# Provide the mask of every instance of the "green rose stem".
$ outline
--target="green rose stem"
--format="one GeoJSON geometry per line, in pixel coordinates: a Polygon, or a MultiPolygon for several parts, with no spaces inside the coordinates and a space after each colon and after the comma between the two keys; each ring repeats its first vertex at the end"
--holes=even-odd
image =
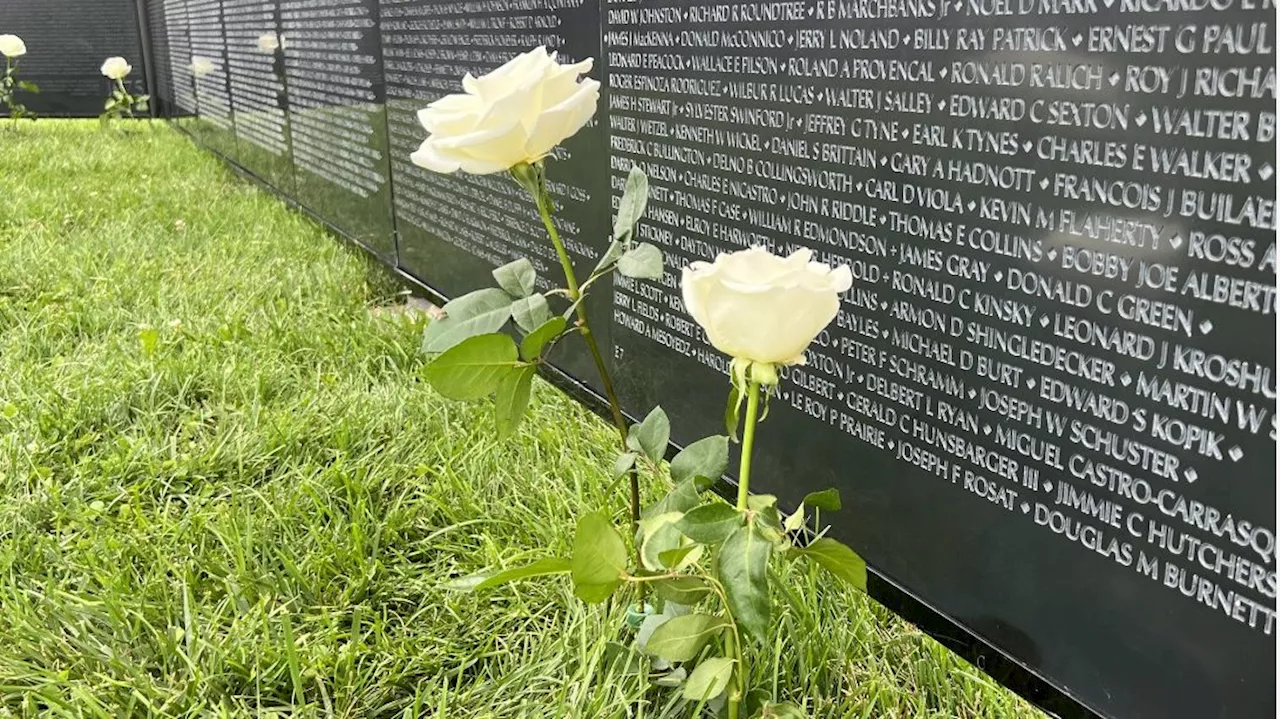
{"type": "MultiPolygon", "coordinates": [[[[744,512],[748,510],[751,464],[761,393],[761,382],[751,379],[747,384],[747,407],[743,430],[742,447],[738,480],[737,509],[744,512]]],[[[738,719],[741,701],[746,693],[745,663],[736,631],[726,634],[726,652],[735,659],[733,680],[735,685],[728,691],[727,706],[729,719],[738,719]]]]}
{"type": "Polygon", "coordinates": [[[752,454],[759,407],[761,383],[753,380],[748,382],[747,393],[747,413],[745,419],[743,433],[743,439],[738,482],[737,509],[744,512],[747,508],[752,454]]]}
{"type": "Polygon", "coordinates": [[[12,122],[12,126],[16,131],[21,113],[15,111],[13,106],[15,102],[14,93],[14,83],[13,79],[15,68],[12,58],[6,56],[6,71],[5,75],[7,90],[7,104],[10,111],[12,122]]]}
{"type": "MultiPolygon", "coordinates": [[[[511,169],[516,181],[530,192],[540,214],[542,221],[556,251],[565,276],[569,301],[575,305],[578,327],[591,354],[609,404],[614,423],[619,433],[623,451],[627,451],[628,426],[618,397],[597,342],[590,328],[585,303],[581,302],[581,292],[571,260],[552,220],[553,203],[546,189],[545,174],[542,162],[523,164],[511,169]]],[[[630,512],[633,529],[638,529],[640,517],[639,481],[637,471],[629,471],[630,491],[630,512]]],[[[645,585],[641,582],[639,607],[643,607],[643,598],[645,585]]],[[[636,546],[637,561],[640,559],[640,547],[636,546]]]]}

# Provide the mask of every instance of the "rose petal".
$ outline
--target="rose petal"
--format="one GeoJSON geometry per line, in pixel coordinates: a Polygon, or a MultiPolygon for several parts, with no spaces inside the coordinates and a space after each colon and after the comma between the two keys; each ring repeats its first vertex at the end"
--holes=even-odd
{"type": "Polygon", "coordinates": [[[411,154],[410,158],[413,163],[430,171],[447,174],[455,172],[460,169],[461,163],[445,156],[438,151],[430,138],[421,144],[418,150],[411,154]]]}
{"type": "Polygon", "coordinates": [[[531,131],[526,146],[527,155],[532,159],[538,159],[549,153],[565,139],[572,136],[594,116],[598,104],[600,83],[593,80],[585,80],[576,93],[559,105],[542,113],[536,124],[531,131]]]}
{"type": "Polygon", "coordinates": [[[828,277],[831,283],[830,288],[839,294],[847,291],[852,288],[853,280],[850,266],[842,265],[835,268],[828,277]]]}

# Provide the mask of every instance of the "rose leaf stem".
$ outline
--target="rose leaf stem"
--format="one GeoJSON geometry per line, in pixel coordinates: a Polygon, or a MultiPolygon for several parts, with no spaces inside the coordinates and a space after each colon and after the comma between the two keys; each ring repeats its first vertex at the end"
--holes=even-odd
{"type": "MultiPolygon", "coordinates": [[[[530,189],[547,233],[556,251],[564,273],[570,301],[576,303],[576,315],[583,339],[591,355],[609,405],[614,424],[619,433],[622,450],[627,451],[628,424],[622,411],[620,402],[601,352],[590,327],[585,305],[581,301],[581,292],[570,258],[551,217],[552,204],[546,189],[543,168],[539,165],[534,167],[536,175],[536,185],[530,189]]],[[[633,529],[638,529],[640,518],[639,478],[635,468],[628,472],[630,488],[630,513],[633,529]]],[[[645,585],[639,584],[639,606],[642,610],[645,585]]],[[[640,562],[640,547],[636,546],[637,561],[640,562]]]]}
{"type": "MultiPolygon", "coordinates": [[[[628,426],[621,409],[620,403],[601,353],[590,326],[585,306],[580,302],[581,295],[576,276],[566,249],[552,220],[550,212],[550,202],[545,193],[545,188],[539,187],[538,195],[535,199],[545,228],[555,248],[565,274],[570,301],[577,303],[576,313],[583,337],[589,349],[601,379],[615,425],[618,430],[624,446],[627,438],[628,426]]],[[[638,511],[633,511],[633,519],[638,519],[638,511]]]]}
{"type": "Polygon", "coordinates": [[[756,381],[749,381],[747,391],[747,410],[744,425],[743,438],[738,481],[737,510],[742,511],[746,510],[749,493],[752,454],[760,400],[760,383],[756,381]]]}

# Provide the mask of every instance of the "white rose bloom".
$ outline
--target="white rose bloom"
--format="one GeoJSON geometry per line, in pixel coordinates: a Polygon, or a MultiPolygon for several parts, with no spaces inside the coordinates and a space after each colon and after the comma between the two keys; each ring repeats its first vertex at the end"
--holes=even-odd
{"type": "Polygon", "coordinates": [[[280,39],[275,32],[269,31],[259,36],[257,40],[257,46],[259,50],[265,53],[272,53],[281,47],[280,39]]]}
{"type": "Polygon", "coordinates": [[[515,58],[490,73],[478,78],[468,74],[463,78],[464,93],[449,95],[432,103],[418,113],[419,120],[430,135],[411,156],[413,163],[432,171],[448,174],[459,170],[473,174],[489,174],[505,171],[518,164],[540,160],[589,121],[596,111],[600,86],[596,80],[578,78],[594,66],[591,58],[572,65],[557,64],[556,55],[540,47],[515,58]]]}
{"type": "Polygon", "coordinates": [[[839,295],[852,287],[852,271],[846,266],[832,267],[811,261],[812,252],[804,248],[785,258],[775,256],[761,246],[718,256],[713,263],[695,262],[683,269],[682,285],[685,308],[704,329],[714,347],[734,358],[772,364],[803,364],[805,350],[816,336],[835,318],[839,307],[839,295]]]}
{"type": "Polygon", "coordinates": [[[12,34],[0,35],[0,54],[8,58],[15,58],[26,54],[27,50],[25,44],[21,38],[12,34]]]}
{"type": "Polygon", "coordinates": [[[108,78],[114,80],[122,80],[131,72],[132,68],[126,60],[122,57],[109,57],[103,64],[101,68],[101,73],[108,78]]]}
{"type": "Polygon", "coordinates": [[[191,70],[196,77],[203,77],[213,71],[215,67],[213,62],[209,59],[201,56],[193,56],[190,66],[191,70]]]}

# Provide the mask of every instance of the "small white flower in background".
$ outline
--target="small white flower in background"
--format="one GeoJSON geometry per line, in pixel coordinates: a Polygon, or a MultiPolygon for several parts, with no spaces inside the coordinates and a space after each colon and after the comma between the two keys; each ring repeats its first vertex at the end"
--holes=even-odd
{"type": "Polygon", "coordinates": [[[259,50],[265,53],[272,53],[281,47],[281,39],[273,30],[260,35],[257,39],[257,46],[259,50]]]}
{"type": "Polygon", "coordinates": [[[101,73],[108,78],[114,80],[122,80],[131,72],[132,68],[126,60],[122,57],[117,56],[108,58],[103,64],[101,68],[101,73]]]}
{"type": "Polygon", "coordinates": [[[811,260],[812,252],[804,248],[785,258],[774,255],[761,246],[717,256],[714,263],[695,262],[683,269],[682,288],[685,307],[706,332],[711,343],[722,352],[736,359],[768,364],[803,364],[805,350],[813,340],[836,316],[839,306],[839,295],[852,287],[852,275],[848,266],[831,267],[811,260]]]}
{"type": "Polygon", "coordinates": [[[15,58],[25,55],[27,51],[25,44],[21,38],[12,34],[0,35],[0,54],[8,58],[15,58]]]}
{"type": "Polygon", "coordinates": [[[562,141],[576,133],[594,115],[599,97],[599,81],[578,78],[593,67],[592,59],[569,65],[558,64],[555,54],[540,47],[516,57],[493,71],[478,78],[468,74],[463,79],[464,93],[449,95],[432,103],[418,113],[419,120],[430,135],[410,157],[414,163],[433,172],[450,173],[460,170],[472,174],[488,174],[504,172],[521,163],[534,163],[544,158],[562,141]]]}
{"type": "Polygon", "coordinates": [[[201,56],[193,56],[190,65],[191,70],[196,77],[203,77],[213,71],[215,67],[213,62],[209,59],[201,56]]]}

